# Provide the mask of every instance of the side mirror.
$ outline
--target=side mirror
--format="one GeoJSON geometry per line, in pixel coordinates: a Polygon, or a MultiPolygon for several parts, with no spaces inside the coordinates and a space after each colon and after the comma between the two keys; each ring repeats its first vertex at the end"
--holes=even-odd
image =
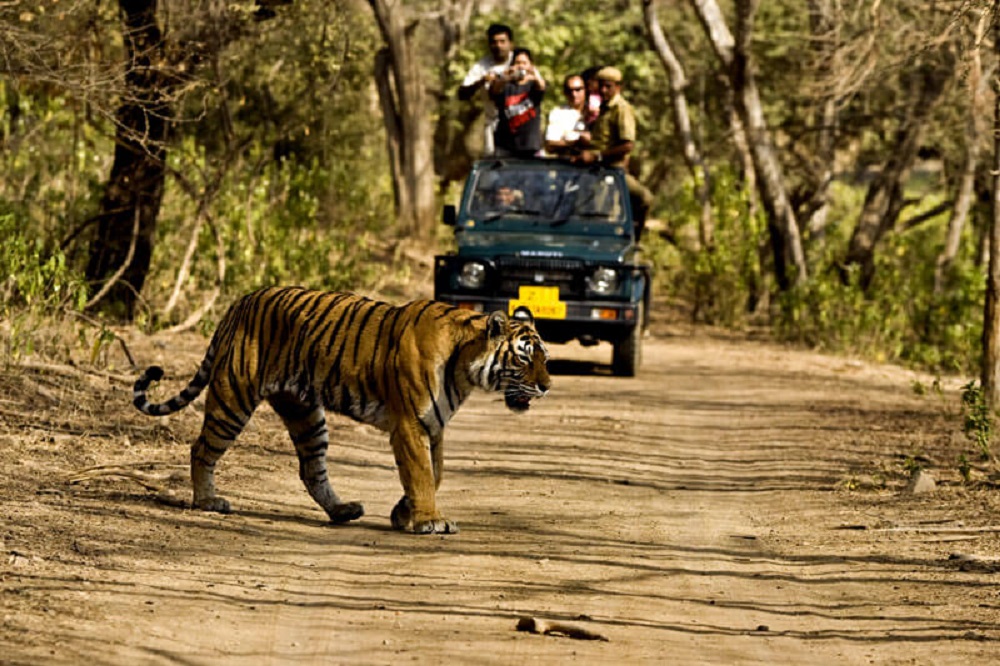
{"type": "Polygon", "coordinates": [[[456,209],[454,205],[448,204],[443,207],[442,222],[446,225],[451,226],[455,226],[457,219],[456,209]]]}

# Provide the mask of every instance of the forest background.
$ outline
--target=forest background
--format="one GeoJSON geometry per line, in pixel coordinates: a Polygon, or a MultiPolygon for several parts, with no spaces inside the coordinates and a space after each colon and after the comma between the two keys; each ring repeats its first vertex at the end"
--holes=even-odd
{"type": "Polygon", "coordinates": [[[67,355],[73,346],[98,352],[116,339],[111,326],[127,321],[149,331],[199,326],[208,331],[234,296],[264,284],[295,283],[321,288],[380,291],[389,276],[406,277],[408,248],[446,250],[450,231],[436,223],[479,150],[481,101],[460,102],[455,91],[471,64],[486,53],[485,28],[495,20],[513,27],[516,45],[529,47],[550,86],[544,111],[561,102],[561,78],[594,65],[615,65],[625,73],[623,93],[636,109],[640,135],[633,166],[656,197],[646,252],[656,269],[657,293],[695,321],[736,328],[764,327],[782,340],[940,371],[978,375],[981,359],[993,181],[993,122],[997,68],[994,3],[986,0],[713,0],[505,1],[499,0],[1,0],[0,7],[0,335],[4,363],[32,354],[67,355]]]}

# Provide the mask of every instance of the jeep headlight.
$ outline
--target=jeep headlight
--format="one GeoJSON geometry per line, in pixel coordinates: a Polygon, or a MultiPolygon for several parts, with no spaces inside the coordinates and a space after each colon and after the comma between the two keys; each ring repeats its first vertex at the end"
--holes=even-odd
{"type": "Polygon", "coordinates": [[[486,277],[486,267],[483,263],[475,261],[464,263],[458,275],[457,280],[460,286],[467,289],[479,289],[484,285],[486,277]]]}
{"type": "Polygon", "coordinates": [[[602,296],[607,296],[616,292],[619,284],[619,280],[617,272],[611,268],[601,267],[595,270],[587,279],[588,288],[595,293],[602,296]]]}

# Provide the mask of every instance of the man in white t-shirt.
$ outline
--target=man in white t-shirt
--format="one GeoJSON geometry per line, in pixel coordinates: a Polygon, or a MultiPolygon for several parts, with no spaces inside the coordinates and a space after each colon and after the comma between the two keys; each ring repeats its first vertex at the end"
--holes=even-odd
{"type": "MultiPolygon", "coordinates": [[[[493,81],[504,74],[512,61],[513,41],[513,30],[504,24],[491,24],[487,31],[490,54],[482,58],[473,65],[458,90],[458,98],[465,101],[472,99],[479,90],[486,91],[493,81]]],[[[496,106],[487,93],[484,108],[485,127],[484,132],[484,156],[491,156],[494,152],[494,132],[497,126],[499,115],[496,106]]]]}
{"type": "Polygon", "coordinates": [[[584,138],[589,139],[585,131],[585,125],[582,113],[586,99],[586,90],[582,77],[572,73],[564,79],[563,90],[566,100],[566,104],[553,109],[549,112],[544,145],[546,156],[561,156],[574,154],[578,149],[578,141],[583,133],[584,138]]]}

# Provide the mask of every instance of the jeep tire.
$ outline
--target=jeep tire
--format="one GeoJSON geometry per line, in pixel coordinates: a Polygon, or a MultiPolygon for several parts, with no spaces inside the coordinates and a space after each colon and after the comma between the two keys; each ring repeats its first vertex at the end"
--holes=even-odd
{"type": "Polygon", "coordinates": [[[625,377],[634,377],[641,363],[642,353],[642,348],[644,305],[641,300],[637,305],[636,310],[635,324],[626,337],[613,345],[612,366],[613,375],[625,377]]]}

